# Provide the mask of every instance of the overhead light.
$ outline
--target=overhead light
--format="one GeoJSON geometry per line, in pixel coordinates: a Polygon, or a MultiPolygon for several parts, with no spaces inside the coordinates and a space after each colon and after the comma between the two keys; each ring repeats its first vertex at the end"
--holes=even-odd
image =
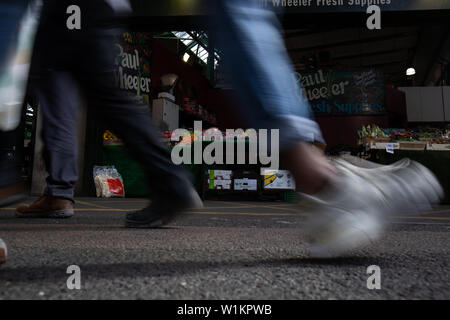
{"type": "Polygon", "coordinates": [[[190,55],[187,53],[185,53],[183,57],[183,61],[187,63],[190,58],[190,55]]]}
{"type": "Polygon", "coordinates": [[[406,72],[407,77],[408,76],[412,76],[416,74],[416,70],[413,68],[408,68],[406,72]]]}

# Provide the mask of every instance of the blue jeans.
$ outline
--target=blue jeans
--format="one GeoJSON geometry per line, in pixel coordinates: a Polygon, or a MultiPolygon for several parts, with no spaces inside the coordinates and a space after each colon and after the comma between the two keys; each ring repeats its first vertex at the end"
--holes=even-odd
{"type": "Polygon", "coordinates": [[[102,20],[109,18],[108,7],[105,1],[77,0],[86,13],[83,28],[78,32],[69,31],[59,17],[65,17],[67,5],[72,0],[46,0],[43,7],[40,25],[37,32],[30,77],[30,82],[38,97],[43,115],[43,138],[45,146],[43,154],[48,172],[46,195],[73,200],[74,185],[77,180],[77,169],[76,116],[78,104],[78,87],[86,95],[87,104],[101,127],[111,128],[125,143],[131,153],[147,172],[148,183],[154,198],[169,203],[175,199],[184,199],[190,183],[186,171],[172,163],[168,149],[161,143],[158,132],[151,119],[148,107],[115,86],[115,69],[114,60],[116,53],[114,41],[119,31],[103,27],[102,20]]]}
{"type": "Polygon", "coordinates": [[[323,142],[321,131],[311,115],[308,102],[302,95],[294,80],[294,71],[286,51],[275,12],[263,7],[260,0],[215,0],[215,11],[212,22],[213,28],[216,32],[215,36],[225,57],[225,67],[243,103],[243,110],[248,124],[256,129],[280,129],[280,151],[299,141],[316,141],[323,142]]]}

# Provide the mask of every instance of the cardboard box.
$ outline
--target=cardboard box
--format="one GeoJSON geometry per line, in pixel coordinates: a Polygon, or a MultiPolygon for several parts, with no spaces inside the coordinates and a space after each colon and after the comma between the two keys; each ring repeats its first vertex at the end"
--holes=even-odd
{"type": "Polygon", "coordinates": [[[401,147],[399,143],[393,143],[375,142],[371,142],[369,147],[371,148],[369,149],[387,150],[385,149],[389,146],[392,146],[392,149],[396,150],[401,149],[401,147]]]}
{"type": "Polygon", "coordinates": [[[208,178],[208,186],[210,190],[231,190],[232,182],[232,178],[233,172],[230,170],[208,170],[209,177],[208,178]]]}
{"type": "Polygon", "coordinates": [[[234,182],[234,190],[238,190],[238,191],[242,190],[257,191],[257,181],[256,179],[252,179],[244,178],[242,179],[235,179],[234,182]]]}
{"type": "Polygon", "coordinates": [[[274,170],[261,168],[261,173],[263,176],[263,188],[266,190],[295,190],[296,187],[294,178],[290,172],[286,170],[274,170]]]}
{"type": "Polygon", "coordinates": [[[450,144],[427,144],[426,150],[436,151],[450,151],[450,144]]]}
{"type": "Polygon", "coordinates": [[[400,145],[400,149],[403,150],[425,150],[427,144],[426,142],[418,141],[410,141],[412,142],[406,141],[401,141],[399,143],[400,145]]]}

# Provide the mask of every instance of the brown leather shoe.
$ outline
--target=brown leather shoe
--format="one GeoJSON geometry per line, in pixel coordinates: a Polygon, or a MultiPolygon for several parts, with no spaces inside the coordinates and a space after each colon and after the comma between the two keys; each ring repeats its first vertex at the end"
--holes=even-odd
{"type": "Polygon", "coordinates": [[[59,198],[50,196],[43,196],[30,205],[22,204],[17,207],[16,211],[16,215],[21,218],[68,218],[72,217],[74,213],[73,209],[73,205],[72,201],[63,198],[59,198]]]}
{"type": "Polygon", "coordinates": [[[0,188],[0,207],[2,207],[13,204],[17,202],[22,201],[28,196],[29,192],[29,185],[27,182],[23,181],[24,182],[20,182],[6,186],[0,188]]]}

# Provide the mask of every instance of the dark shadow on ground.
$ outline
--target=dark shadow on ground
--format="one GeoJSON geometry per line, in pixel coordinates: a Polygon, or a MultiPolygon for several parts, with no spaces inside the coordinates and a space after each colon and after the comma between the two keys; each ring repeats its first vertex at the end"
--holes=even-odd
{"type": "MultiPolygon", "coordinates": [[[[324,266],[334,266],[343,268],[354,267],[366,267],[370,265],[375,264],[382,266],[388,264],[389,260],[378,257],[360,257],[350,256],[346,257],[333,259],[315,259],[303,257],[288,259],[242,260],[230,262],[190,261],[182,261],[138,263],[96,264],[78,265],[80,266],[84,281],[89,281],[89,278],[98,279],[120,279],[144,277],[180,276],[182,275],[199,273],[203,271],[209,271],[225,269],[244,268],[284,268],[288,267],[307,268],[315,267],[320,268],[324,266]]],[[[62,266],[42,267],[29,267],[11,268],[6,265],[0,268],[0,283],[5,281],[17,283],[20,282],[55,282],[67,279],[68,275],[66,272],[67,265],[62,266]]]]}

